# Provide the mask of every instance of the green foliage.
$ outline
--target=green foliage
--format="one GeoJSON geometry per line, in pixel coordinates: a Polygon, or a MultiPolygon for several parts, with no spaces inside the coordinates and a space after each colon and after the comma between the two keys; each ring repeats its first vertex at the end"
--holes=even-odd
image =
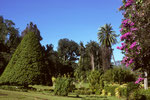
{"type": "MultiPolygon", "coordinates": [[[[51,78],[48,78],[49,77],[51,76],[45,74],[46,71],[47,73],[47,69],[44,63],[43,62],[43,57],[40,43],[39,39],[38,39],[36,34],[32,32],[30,32],[26,34],[14,53],[12,58],[7,66],[5,70],[0,78],[0,83],[3,84],[10,84],[21,85],[28,86],[30,84],[45,84],[47,78],[48,79],[50,80],[48,81],[51,82],[51,78]]],[[[52,83],[48,83],[50,84],[52,83]]]]}
{"type": "Polygon", "coordinates": [[[115,33],[115,31],[113,31],[113,29],[111,25],[112,24],[106,24],[102,27],[100,27],[98,34],[98,38],[101,46],[103,47],[102,54],[103,61],[102,62],[103,70],[106,71],[109,67],[110,69],[110,64],[111,66],[110,62],[111,62],[112,48],[111,50],[112,45],[116,44],[117,42],[117,38],[116,40],[117,36],[115,33]]]}
{"type": "Polygon", "coordinates": [[[103,74],[103,71],[101,70],[97,71],[96,69],[95,71],[91,71],[91,72],[88,78],[89,84],[89,86],[92,91],[92,92],[96,93],[96,91],[101,91],[102,90],[104,86],[103,77],[102,78],[103,74]]]}
{"type": "Polygon", "coordinates": [[[56,80],[54,92],[55,95],[63,96],[67,96],[70,90],[71,91],[74,89],[72,88],[73,84],[72,79],[69,77],[64,76],[62,77],[59,76],[56,80]]]}
{"type": "Polygon", "coordinates": [[[111,25],[112,24],[106,24],[102,27],[100,27],[98,34],[98,38],[101,44],[101,45],[105,45],[107,47],[111,47],[112,45],[117,43],[117,38],[116,40],[117,35],[113,33],[115,33],[115,31],[113,31],[113,29],[111,25]]]}
{"type": "Polygon", "coordinates": [[[93,70],[100,69],[100,68],[102,64],[102,58],[101,57],[102,53],[101,55],[101,50],[100,46],[97,42],[89,40],[91,41],[86,44],[86,49],[85,50],[87,55],[88,53],[88,57],[90,58],[90,63],[92,68],[91,69],[93,70]]]}
{"type": "Polygon", "coordinates": [[[127,88],[125,92],[127,92],[123,94],[126,94],[126,98],[129,98],[131,92],[132,93],[134,91],[138,90],[139,86],[139,84],[135,84],[134,82],[130,82],[127,84],[127,88]]]}
{"type": "Polygon", "coordinates": [[[21,38],[19,35],[18,29],[16,28],[15,27],[15,23],[13,21],[5,19],[1,16],[0,17],[0,75],[2,74],[6,66],[10,60],[12,56],[12,55],[20,42],[21,38]]]}
{"type": "Polygon", "coordinates": [[[58,43],[58,53],[59,57],[62,57],[60,58],[64,61],[62,62],[71,61],[75,61],[79,58],[76,57],[79,56],[79,48],[78,50],[79,46],[75,41],[67,39],[68,38],[63,38],[65,39],[60,39],[58,43]]]}
{"type": "Polygon", "coordinates": [[[84,58],[80,58],[78,64],[78,65],[75,70],[74,73],[74,75],[77,81],[78,80],[79,82],[83,81],[87,81],[88,76],[88,72],[91,70],[90,65],[90,59],[88,57],[84,56],[84,58]]]}
{"type": "Polygon", "coordinates": [[[146,100],[145,96],[141,94],[137,91],[135,91],[131,93],[129,97],[130,99],[131,100],[146,100]]]}
{"type": "Polygon", "coordinates": [[[131,72],[131,71],[121,68],[114,68],[112,69],[111,69],[105,72],[104,77],[104,79],[108,82],[115,83],[115,82],[120,84],[128,82],[135,81],[135,77],[131,72]]]}
{"type": "Polygon", "coordinates": [[[105,86],[104,89],[107,93],[111,93],[111,95],[115,96],[115,89],[119,86],[105,86]]]}
{"type": "Polygon", "coordinates": [[[137,89],[136,91],[132,91],[130,94],[129,98],[131,99],[129,100],[150,100],[150,89],[146,90],[142,89],[137,89]]]}

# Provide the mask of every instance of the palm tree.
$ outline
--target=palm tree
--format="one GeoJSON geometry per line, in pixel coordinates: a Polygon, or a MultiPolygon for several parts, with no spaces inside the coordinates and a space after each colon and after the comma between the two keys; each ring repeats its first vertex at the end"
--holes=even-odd
{"type": "MultiPolygon", "coordinates": [[[[112,24],[106,24],[102,27],[100,27],[98,34],[98,39],[100,42],[100,44],[103,48],[103,56],[104,58],[102,59],[106,58],[104,62],[105,62],[103,66],[103,69],[106,70],[110,67],[111,53],[113,56],[112,49],[112,45],[116,44],[117,42],[116,36],[117,37],[119,36],[115,34],[115,30],[114,32],[113,29],[111,25],[112,24]]],[[[114,62],[115,64],[115,60],[114,58],[114,62]]]]}
{"type": "Polygon", "coordinates": [[[97,52],[97,48],[99,48],[98,42],[97,44],[95,41],[91,41],[87,43],[89,44],[86,45],[86,48],[88,52],[91,59],[91,63],[92,71],[96,70],[95,69],[95,61],[94,63],[95,57],[95,53],[97,52]]]}

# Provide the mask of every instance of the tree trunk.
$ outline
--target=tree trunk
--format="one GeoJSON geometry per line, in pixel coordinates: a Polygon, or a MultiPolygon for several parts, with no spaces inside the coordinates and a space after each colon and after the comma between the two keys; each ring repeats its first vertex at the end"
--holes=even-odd
{"type": "Polygon", "coordinates": [[[148,76],[146,71],[143,73],[145,74],[144,81],[144,88],[145,90],[148,89],[148,80],[147,76],[148,76]]]}
{"type": "Polygon", "coordinates": [[[103,68],[104,72],[105,71],[109,69],[110,68],[111,58],[111,52],[109,48],[107,47],[103,47],[102,56],[103,62],[102,60],[103,68]]]}
{"type": "Polygon", "coordinates": [[[115,59],[112,51],[112,55],[115,66],[117,66],[116,61],[115,63],[115,59]]]}
{"type": "Polygon", "coordinates": [[[92,54],[90,54],[91,58],[91,62],[92,70],[93,72],[95,70],[94,63],[94,55],[92,54]]]}

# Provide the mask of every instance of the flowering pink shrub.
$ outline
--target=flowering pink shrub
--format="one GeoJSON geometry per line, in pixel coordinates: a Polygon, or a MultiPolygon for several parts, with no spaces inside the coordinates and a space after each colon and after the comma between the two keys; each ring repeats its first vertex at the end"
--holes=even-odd
{"type": "Polygon", "coordinates": [[[144,80],[144,78],[139,77],[137,81],[134,83],[137,84],[144,80]]]}
{"type": "Polygon", "coordinates": [[[125,7],[128,7],[132,5],[133,1],[134,0],[127,0],[126,5],[125,3],[125,7]]]}
{"type": "Polygon", "coordinates": [[[133,49],[136,45],[137,42],[133,42],[130,47],[130,49],[133,49]]]}
{"type": "Polygon", "coordinates": [[[130,32],[128,32],[124,34],[120,37],[121,42],[122,41],[125,39],[129,39],[127,38],[129,37],[133,34],[130,32]]]}
{"type": "MultiPolygon", "coordinates": [[[[128,16],[124,15],[128,13],[128,7],[131,7],[133,11],[134,10],[135,12],[136,8],[135,10],[136,5],[134,4],[134,0],[127,0],[125,4],[119,8],[125,11],[123,13],[125,19],[122,21],[122,25],[120,31],[123,34],[120,36],[120,40],[125,42],[121,44],[123,45],[120,48],[118,45],[117,49],[119,49],[123,51],[124,51],[124,52],[126,56],[122,61],[122,64],[123,62],[126,66],[127,67],[134,63],[134,59],[133,58],[135,57],[131,56],[135,54],[134,53],[137,55],[138,54],[140,54],[140,48],[141,48],[137,40],[136,41],[136,37],[135,32],[139,29],[135,27],[135,23],[132,21],[131,17],[126,17],[128,16]],[[133,51],[135,52],[132,52],[133,51]]],[[[134,13],[130,14],[133,16],[134,16],[134,13]]]]}
{"type": "MultiPolygon", "coordinates": [[[[130,67],[129,66],[133,69],[136,67],[134,66],[138,63],[135,62],[140,55],[142,55],[141,51],[142,51],[140,42],[141,43],[139,38],[141,33],[137,33],[141,31],[141,27],[137,28],[137,26],[142,25],[140,21],[135,17],[139,16],[140,18],[142,18],[141,16],[144,16],[144,13],[140,14],[138,10],[139,10],[139,1],[141,4],[142,5],[141,1],[135,0],[124,0],[123,3],[124,5],[119,8],[119,9],[123,11],[124,19],[122,21],[121,27],[120,31],[122,35],[121,34],[120,39],[123,43],[120,44],[123,46],[119,47],[118,45],[117,49],[123,50],[122,51],[125,55],[125,56],[122,61],[123,65],[124,63],[126,67],[130,67]],[[138,20],[140,22],[135,22],[138,20]]],[[[142,76],[139,76],[138,80],[134,83],[136,84],[145,79],[140,77],[142,76]]],[[[141,63],[140,67],[142,65],[141,63]]],[[[142,10],[143,12],[143,9],[142,10]]]]}

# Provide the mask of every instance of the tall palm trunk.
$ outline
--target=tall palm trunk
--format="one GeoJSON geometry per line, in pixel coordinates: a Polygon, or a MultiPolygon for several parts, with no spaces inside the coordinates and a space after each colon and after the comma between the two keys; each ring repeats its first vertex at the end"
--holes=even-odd
{"type": "Polygon", "coordinates": [[[94,56],[91,52],[90,54],[91,62],[92,71],[96,70],[95,69],[94,62],[94,56]]]}
{"type": "Polygon", "coordinates": [[[109,69],[110,67],[111,57],[111,53],[110,48],[106,47],[103,47],[103,52],[102,50],[103,54],[102,52],[103,60],[102,62],[103,66],[103,70],[105,71],[109,69]]]}

